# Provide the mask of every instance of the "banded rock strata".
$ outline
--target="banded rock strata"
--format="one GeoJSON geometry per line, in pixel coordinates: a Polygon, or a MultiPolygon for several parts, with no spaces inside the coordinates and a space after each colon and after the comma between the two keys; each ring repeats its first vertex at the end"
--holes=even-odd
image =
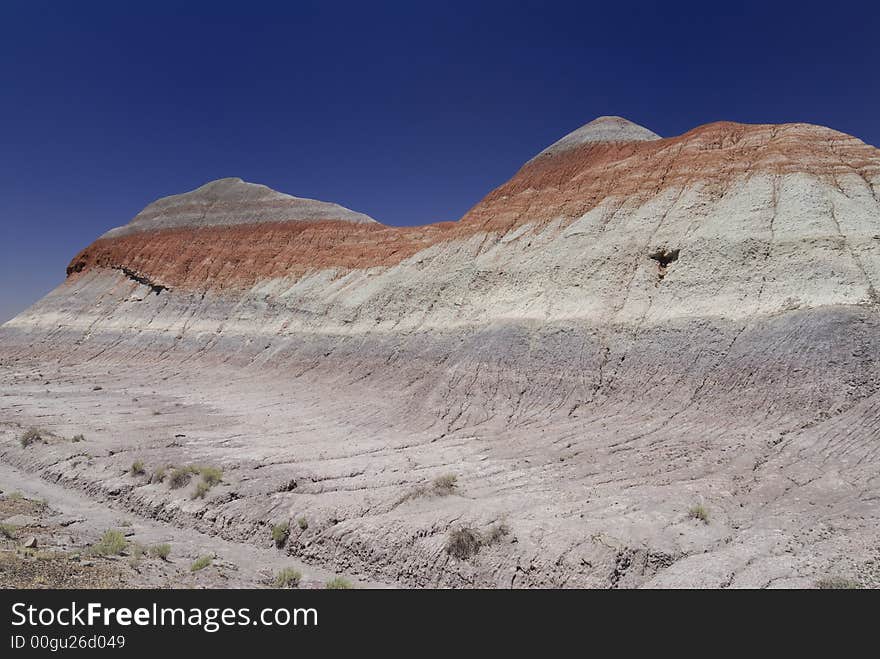
{"type": "Polygon", "coordinates": [[[115,453],[72,472],[63,451],[44,458],[11,448],[3,458],[124,500],[132,508],[228,536],[252,540],[272,520],[301,513],[316,521],[291,548],[308,560],[407,585],[753,586],[804,585],[836,572],[878,584],[878,452],[880,445],[878,294],[880,275],[880,150],[821,126],[714,123],[666,140],[621,118],[598,118],[547,148],[456,222],[395,229],[333,204],[296,198],[230,178],[152,204],[127,225],[110,231],[73,257],[65,283],[0,330],[4,369],[16,388],[4,411],[28,420],[45,407],[23,383],[51,366],[66,383],[67,408],[49,414],[48,422],[70,427],[87,418],[93,396],[78,391],[100,373],[121,390],[174,399],[183,410],[180,446],[166,447],[169,430],[118,399],[105,424],[144,436],[135,444],[106,433],[115,453]],[[236,489],[232,499],[181,504],[160,487],[106,477],[135,451],[164,460],[192,455],[222,463],[236,489]],[[462,526],[486,531],[503,523],[511,532],[462,561],[443,550],[448,533],[462,526]],[[444,472],[459,476],[455,494],[436,497],[426,484],[444,472]],[[708,525],[687,518],[687,510],[700,501],[712,512],[708,525]]]}

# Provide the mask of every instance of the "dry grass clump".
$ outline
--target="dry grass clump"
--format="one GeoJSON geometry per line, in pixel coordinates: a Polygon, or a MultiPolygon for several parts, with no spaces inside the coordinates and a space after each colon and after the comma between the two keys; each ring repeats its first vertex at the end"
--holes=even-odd
{"type": "Polygon", "coordinates": [[[832,576],[821,579],[816,582],[816,587],[820,589],[861,589],[862,585],[857,581],[843,577],[837,576],[832,576]]]}
{"type": "Polygon", "coordinates": [[[336,576],[326,582],[325,587],[327,589],[352,589],[353,585],[349,581],[342,577],[336,576]]]}
{"type": "Polygon", "coordinates": [[[149,548],[149,554],[154,557],[158,558],[166,562],[171,552],[171,544],[166,543],[155,545],[149,548]]]}
{"type": "Polygon", "coordinates": [[[413,499],[428,496],[446,496],[456,493],[458,476],[450,473],[439,476],[432,481],[430,485],[419,485],[409,492],[403,495],[396,503],[399,505],[413,499]]]}
{"type": "Polygon", "coordinates": [[[451,494],[456,490],[458,477],[453,474],[444,474],[434,479],[431,490],[435,494],[441,496],[446,496],[451,494]]]}
{"type": "Polygon", "coordinates": [[[192,564],[190,568],[190,572],[196,572],[205,568],[212,564],[213,557],[208,555],[204,555],[197,558],[192,564]]]}
{"type": "Polygon", "coordinates": [[[207,483],[203,481],[199,481],[196,485],[196,487],[191,497],[193,499],[203,499],[208,492],[212,488],[207,483]]]}
{"type": "Polygon", "coordinates": [[[691,507],[688,512],[688,515],[690,518],[699,520],[706,524],[710,523],[709,522],[709,512],[707,508],[702,504],[698,504],[691,507]]]}
{"type": "Polygon", "coordinates": [[[132,464],[130,468],[130,474],[133,476],[140,476],[146,473],[144,462],[141,460],[135,460],[132,464]]]}
{"type": "Polygon", "coordinates": [[[99,542],[93,545],[91,549],[92,553],[101,556],[121,555],[129,545],[123,533],[117,530],[109,529],[104,533],[99,542]]]}
{"type": "Polygon", "coordinates": [[[492,525],[486,533],[483,540],[483,544],[487,545],[491,545],[501,541],[506,536],[510,533],[510,530],[506,523],[501,522],[492,525]]]}
{"type": "Polygon", "coordinates": [[[299,584],[302,576],[300,572],[293,568],[284,568],[276,575],[275,584],[276,588],[296,588],[299,584]]]}
{"type": "Polygon", "coordinates": [[[138,542],[133,542],[129,544],[127,552],[130,557],[128,562],[130,567],[135,570],[140,566],[140,561],[147,552],[146,548],[138,542]]]}
{"type": "Polygon", "coordinates": [[[444,548],[448,554],[461,560],[467,560],[479,552],[480,547],[494,545],[510,534],[510,529],[506,523],[498,522],[489,527],[485,533],[481,534],[473,528],[463,527],[452,530],[448,534],[444,548]]]}
{"type": "Polygon", "coordinates": [[[160,466],[153,472],[150,478],[150,483],[162,483],[165,479],[167,475],[167,466],[160,466]]]}
{"type": "MultiPolygon", "coordinates": [[[[223,470],[219,468],[211,466],[200,466],[188,465],[190,466],[176,467],[173,468],[168,478],[169,487],[172,489],[179,489],[186,486],[191,480],[194,475],[200,475],[201,479],[197,484],[191,499],[203,498],[212,487],[222,482],[223,474],[223,470]]],[[[153,478],[153,482],[160,482],[164,477],[164,471],[161,471],[162,479],[159,472],[155,473],[153,478]]]]}
{"type": "Polygon", "coordinates": [[[179,489],[187,485],[191,480],[193,473],[193,469],[190,467],[176,467],[171,471],[168,482],[171,489],[179,489]]]}
{"type": "Polygon", "coordinates": [[[202,466],[197,468],[198,472],[201,476],[203,481],[209,488],[220,483],[222,480],[223,474],[223,470],[219,468],[211,466],[202,466]]]}
{"type": "Polygon", "coordinates": [[[474,529],[464,527],[450,531],[444,547],[447,553],[460,560],[467,560],[476,554],[479,550],[482,543],[479,535],[474,529]]]}
{"type": "Polygon", "coordinates": [[[289,522],[286,521],[272,526],[271,535],[276,547],[281,548],[285,545],[290,535],[289,522]]]}
{"type": "Polygon", "coordinates": [[[41,442],[46,443],[42,435],[43,431],[35,427],[31,427],[22,434],[19,438],[20,445],[25,448],[37,442],[41,442]]]}

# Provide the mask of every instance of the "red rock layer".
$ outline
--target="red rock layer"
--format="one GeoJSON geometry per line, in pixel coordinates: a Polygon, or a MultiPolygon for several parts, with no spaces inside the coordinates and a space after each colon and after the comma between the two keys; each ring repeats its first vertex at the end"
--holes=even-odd
{"type": "Polygon", "coordinates": [[[538,158],[525,165],[510,181],[496,189],[464,216],[461,223],[479,225],[483,230],[504,231],[525,221],[538,222],[559,218],[578,218],[610,196],[643,201],[670,187],[685,187],[699,183],[722,195],[726,187],[740,175],[759,173],[782,174],[799,172],[824,177],[854,172],[869,180],[880,175],[880,151],[852,137],[827,128],[805,124],[767,125],[747,125],[728,122],[719,122],[700,127],[678,137],[653,141],[587,144],[554,156],[538,158]]]}
{"type": "Polygon", "coordinates": [[[302,275],[310,271],[332,268],[347,270],[395,264],[436,242],[452,228],[453,223],[442,223],[421,227],[396,228],[375,224],[357,224],[335,221],[309,222],[300,221],[240,225],[225,227],[182,228],[132,234],[114,238],[101,238],[80,252],[66,269],[70,277],[94,267],[127,269],[165,287],[195,289],[248,287],[260,280],[277,277],[302,275]]]}
{"type": "Polygon", "coordinates": [[[325,268],[351,269],[393,265],[440,241],[464,238],[483,231],[506,231],[522,223],[578,218],[608,197],[644,201],[667,188],[701,184],[721,196],[728,185],[740,175],[759,173],[781,174],[799,172],[824,177],[856,172],[868,184],[880,175],[880,151],[840,132],[811,125],[746,125],[722,122],[706,125],[674,138],[643,142],[587,144],[562,153],[536,158],[524,166],[510,181],[495,190],[456,223],[401,228],[344,222],[285,222],[164,230],[100,239],[75,256],[67,270],[70,276],[93,267],[126,268],[167,287],[214,288],[247,287],[262,279],[298,275],[325,268]]]}

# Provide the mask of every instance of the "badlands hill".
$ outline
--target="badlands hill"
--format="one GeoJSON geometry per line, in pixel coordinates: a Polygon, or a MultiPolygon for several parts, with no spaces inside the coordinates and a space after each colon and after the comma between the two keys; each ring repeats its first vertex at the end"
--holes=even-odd
{"type": "Polygon", "coordinates": [[[225,179],[153,203],[128,224],[109,231],[72,258],[65,283],[0,329],[6,427],[2,461],[179,528],[196,528],[232,541],[270,545],[271,524],[303,518],[283,550],[311,565],[401,585],[590,586],[809,586],[830,575],[880,585],[880,315],[880,151],[848,135],[813,125],[710,124],[668,139],[619,117],[592,121],[543,150],[457,222],[406,228],[389,227],[338,205],[288,196],[238,179],[225,179]],[[214,464],[224,468],[223,482],[204,498],[126,473],[134,458],[151,465],[214,464]],[[18,428],[39,423],[60,435],[84,431],[101,450],[84,460],[76,443],[21,448],[13,440],[18,428]]]}

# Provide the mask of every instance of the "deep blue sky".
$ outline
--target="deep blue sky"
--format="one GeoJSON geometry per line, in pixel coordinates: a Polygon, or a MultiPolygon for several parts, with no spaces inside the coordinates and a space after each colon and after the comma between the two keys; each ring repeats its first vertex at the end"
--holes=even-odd
{"type": "Polygon", "coordinates": [[[222,2],[53,2],[2,0],[0,14],[0,321],[8,319],[61,281],[69,258],[106,229],[126,222],[154,198],[191,189],[216,177],[237,176],[293,194],[335,201],[389,224],[417,224],[457,218],[544,146],[598,115],[618,113],[667,137],[717,119],[757,122],[805,121],[829,125],[880,146],[880,3],[732,2],[501,2],[222,2]]]}

